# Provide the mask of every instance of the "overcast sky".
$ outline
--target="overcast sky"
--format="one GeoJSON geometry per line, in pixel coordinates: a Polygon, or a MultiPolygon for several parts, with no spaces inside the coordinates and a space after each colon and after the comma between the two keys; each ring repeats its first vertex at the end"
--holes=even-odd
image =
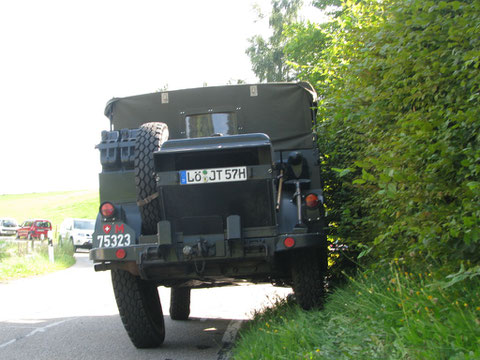
{"type": "Polygon", "coordinates": [[[255,22],[257,16],[252,4],[258,3],[265,9],[269,8],[270,0],[206,0],[132,1],[5,0],[0,2],[0,119],[1,129],[0,152],[0,194],[89,189],[98,188],[99,154],[93,147],[99,142],[101,130],[108,128],[108,120],[103,114],[106,102],[111,98],[154,92],[167,85],[170,90],[183,88],[225,84],[230,80],[242,79],[248,82],[256,82],[248,57],[245,53],[250,36],[268,31],[267,22],[255,22]]]}

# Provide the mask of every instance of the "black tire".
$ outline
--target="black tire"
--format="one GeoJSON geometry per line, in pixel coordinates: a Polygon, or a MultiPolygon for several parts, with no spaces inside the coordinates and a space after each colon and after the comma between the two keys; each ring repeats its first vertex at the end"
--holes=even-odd
{"type": "Polygon", "coordinates": [[[157,122],[143,124],[140,128],[136,139],[134,164],[135,168],[135,182],[137,190],[137,200],[144,203],[146,199],[152,199],[139,206],[140,212],[142,219],[142,233],[146,235],[156,234],[157,229],[157,223],[161,217],[161,210],[157,198],[151,198],[157,192],[156,187],[156,183],[154,175],[154,170],[153,153],[159,150],[164,141],[168,139],[169,132],[166,124],[157,122]]]}
{"type": "Polygon", "coordinates": [[[172,320],[187,320],[190,314],[190,310],[191,288],[183,287],[172,287],[171,290],[170,312],[170,316],[172,320]]]}
{"type": "Polygon", "coordinates": [[[302,249],[292,253],[291,264],[291,271],[293,284],[293,288],[297,302],[303,309],[308,310],[321,307],[324,299],[325,290],[326,258],[320,249],[302,249]]]}
{"type": "Polygon", "coordinates": [[[114,292],[121,319],[126,330],[133,344],[138,348],[152,348],[160,346],[163,343],[165,335],[165,328],[162,310],[157,288],[155,284],[141,279],[126,271],[120,270],[112,270],[111,273],[114,292]]]}

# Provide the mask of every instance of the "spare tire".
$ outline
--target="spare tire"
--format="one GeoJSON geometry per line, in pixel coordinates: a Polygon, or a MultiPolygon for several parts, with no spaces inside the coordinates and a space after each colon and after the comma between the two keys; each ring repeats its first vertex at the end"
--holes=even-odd
{"type": "Polygon", "coordinates": [[[154,169],[153,153],[159,150],[162,144],[168,139],[169,133],[167,125],[160,122],[143,123],[140,128],[136,138],[134,162],[135,170],[135,181],[137,192],[137,200],[142,220],[142,233],[146,235],[156,234],[156,224],[161,218],[161,207],[159,206],[154,169]]]}

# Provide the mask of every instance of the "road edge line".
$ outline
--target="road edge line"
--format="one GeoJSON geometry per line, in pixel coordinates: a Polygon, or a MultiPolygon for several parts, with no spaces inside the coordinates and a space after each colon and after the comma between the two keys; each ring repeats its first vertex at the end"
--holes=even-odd
{"type": "Polygon", "coordinates": [[[224,333],[222,339],[222,348],[218,351],[217,356],[218,354],[217,360],[229,360],[231,357],[231,351],[233,348],[237,334],[239,330],[245,322],[245,320],[231,320],[224,333]]]}

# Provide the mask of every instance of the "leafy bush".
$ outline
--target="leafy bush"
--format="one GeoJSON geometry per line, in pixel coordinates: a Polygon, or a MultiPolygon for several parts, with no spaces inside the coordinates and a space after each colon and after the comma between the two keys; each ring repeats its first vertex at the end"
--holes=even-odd
{"type": "MultiPolygon", "coordinates": [[[[323,163],[327,204],[329,208],[332,236],[340,239],[377,262],[401,258],[418,263],[426,260],[454,268],[467,259],[477,263],[480,258],[480,110],[479,102],[480,86],[480,1],[446,1],[396,0],[346,1],[340,15],[328,26],[322,26],[327,36],[314,35],[319,39],[318,64],[305,57],[301,75],[314,82],[320,94],[318,131],[323,163]]],[[[302,56],[293,50],[295,63],[302,64],[302,56]]],[[[299,48],[292,38],[290,49],[299,48]]],[[[300,30],[293,28],[295,34],[303,34],[300,30]]]]}
{"type": "MultiPolygon", "coordinates": [[[[234,352],[234,359],[289,359],[298,358],[357,359],[479,359],[480,315],[478,300],[480,292],[480,83],[480,1],[362,0],[346,0],[329,25],[298,24],[289,28],[290,41],[285,47],[287,58],[303,80],[309,80],[316,88],[320,96],[317,127],[331,237],[355,252],[371,266],[330,295],[322,311],[305,312],[285,301],[257,316],[242,333],[234,352]],[[376,269],[375,264],[386,265],[376,269]]],[[[319,6],[331,1],[317,0],[319,6]]]]}

